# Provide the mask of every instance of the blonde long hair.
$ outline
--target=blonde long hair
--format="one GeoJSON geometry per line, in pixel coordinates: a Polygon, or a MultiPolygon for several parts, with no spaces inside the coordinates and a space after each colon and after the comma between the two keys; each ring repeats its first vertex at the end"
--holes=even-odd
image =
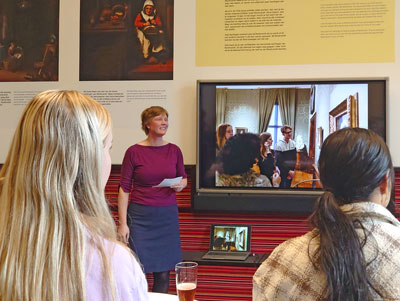
{"type": "Polygon", "coordinates": [[[106,257],[102,238],[113,241],[117,240],[114,223],[105,200],[101,179],[103,144],[106,137],[110,134],[112,125],[109,113],[96,101],[76,91],[52,91],[41,92],[33,98],[24,111],[13,138],[8,155],[0,173],[0,300],[85,300],[85,255],[88,238],[100,252],[102,259],[106,291],[115,298],[113,275],[110,271],[111,261],[106,257]]]}

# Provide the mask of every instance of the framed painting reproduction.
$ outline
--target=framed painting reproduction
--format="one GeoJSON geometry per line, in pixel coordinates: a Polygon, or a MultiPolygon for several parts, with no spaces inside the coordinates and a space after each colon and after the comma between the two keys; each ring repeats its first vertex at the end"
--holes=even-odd
{"type": "Polygon", "coordinates": [[[310,115],[312,115],[315,111],[315,85],[311,85],[310,94],[310,115]]]}
{"type": "Polygon", "coordinates": [[[333,133],[337,130],[347,127],[358,127],[359,123],[358,108],[358,93],[351,95],[344,100],[329,112],[329,133],[333,133]]]}
{"type": "Polygon", "coordinates": [[[241,134],[246,133],[248,132],[248,128],[246,127],[235,127],[235,130],[236,134],[241,134]]]}
{"type": "Polygon", "coordinates": [[[245,230],[241,230],[243,231],[239,232],[239,236],[238,243],[241,248],[244,248],[246,245],[246,235],[245,230]]]}

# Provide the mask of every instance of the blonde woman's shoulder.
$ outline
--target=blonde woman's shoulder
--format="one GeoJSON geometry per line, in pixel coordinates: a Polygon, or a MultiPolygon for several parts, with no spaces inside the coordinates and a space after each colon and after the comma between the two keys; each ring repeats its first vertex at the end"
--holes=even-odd
{"type": "Polygon", "coordinates": [[[115,244],[115,247],[113,255],[113,261],[112,261],[115,280],[117,284],[117,291],[119,300],[148,300],[148,287],[146,278],[142,268],[137,257],[133,254],[131,250],[119,244],[115,244]]]}
{"type": "MultiPolygon", "coordinates": [[[[116,300],[148,300],[148,292],[147,281],[139,262],[128,248],[118,243],[102,239],[103,244],[107,259],[111,265],[110,271],[112,274],[114,286],[116,294],[116,300]]],[[[110,297],[109,293],[104,291],[104,280],[102,268],[102,259],[100,252],[89,242],[87,254],[91,257],[88,257],[86,280],[86,295],[88,300],[106,300],[110,297]]]]}

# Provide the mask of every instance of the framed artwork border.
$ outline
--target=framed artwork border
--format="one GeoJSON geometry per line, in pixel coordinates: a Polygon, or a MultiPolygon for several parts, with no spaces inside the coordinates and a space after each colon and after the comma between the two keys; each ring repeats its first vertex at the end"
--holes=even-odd
{"type": "Polygon", "coordinates": [[[235,127],[235,132],[236,134],[240,134],[247,133],[248,132],[248,128],[246,127],[235,127]]]}
{"type": "Polygon", "coordinates": [[[315,111],[315,85],[311,85],[310,94],[310,115],[312,115],[315,111]]]}
{"type": "Polygon", "coordinates": [[[320,126],[317,130],[317,131],[318,147],[320,148],[322,147],[322,143],[324,143],[324,130],[322,126],[320,126]]]}
{"type": "Polygon", "coordinates": [[[317,135],[318,147],[321,149],[324,139],[323,134],[324,136],[324,131],[322,127],[323,126],[321,126],[317,128],[317,135]]]}
{"type": "Polygon", "coordinates": [[[354,94],[356,95],[351,95],[340,103],[334,108],[329,112],[329,133],[335,132],[338,128],[337,123],[340,118],[347,114],[347,121],[346,123],[348,127],[358,127],[359,123],[358,108],[358,93],[354,94]]]}
{"type": "Polygon", "coordinates": [[[239,232],[239,238],[238,243],[241,248],[244,248],[246,244],[245,243],[246,239],[245,235],[246,236],[245,230],[243,230],[239,232]]]}

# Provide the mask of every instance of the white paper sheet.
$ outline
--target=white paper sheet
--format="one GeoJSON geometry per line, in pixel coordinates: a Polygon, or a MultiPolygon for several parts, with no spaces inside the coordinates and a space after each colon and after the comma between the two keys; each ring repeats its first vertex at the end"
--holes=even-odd
{"type": "Polygon", "coordinates": [[[171,185],[179,183],[182,179],[182,177],[177,177],[175,178],[165,178],[162,182],[155,186],[152,187],[170,187],[171,185]]]}

